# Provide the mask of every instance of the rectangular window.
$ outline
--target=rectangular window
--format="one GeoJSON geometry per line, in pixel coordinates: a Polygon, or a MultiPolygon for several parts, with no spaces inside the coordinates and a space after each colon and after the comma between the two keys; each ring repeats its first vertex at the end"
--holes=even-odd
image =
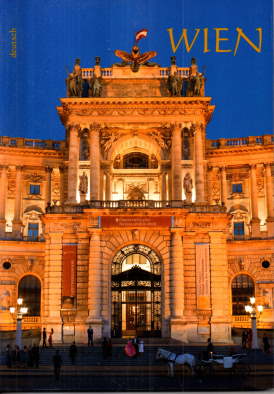
{"type": "Polygon", "coordinates": [[[40,185],[38,185],[30,184],[30,194],[35,195],[39,195],[40,193],[40,185]]]}
{"type": "Polygon", "coordinates": [[[233,184],[232,185],[232,193],[242,193],[243,189],[242,188],[242,183],[235,183],[233,184]]]}
{"type": "Polygon", "coordinates": [[[28,235],[29,239],[36,240],[38,239],[39,231],[39,224],[37,223],[28,223],[28,235]]]}
{"type": "Polygon", "coordinates": [[[240,236],[244,235],[244,222],[234,222],[234,235],[236,236],[240,236]]]}

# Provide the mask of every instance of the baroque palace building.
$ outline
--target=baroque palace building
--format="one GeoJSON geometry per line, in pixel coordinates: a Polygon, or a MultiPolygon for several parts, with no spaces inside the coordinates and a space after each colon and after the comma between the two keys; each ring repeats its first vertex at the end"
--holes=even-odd
{"type": "Polygon", "coordinates": [[[96,340],[104,336],[158,336],[175,338],[186,342],[204,342],[211,335],[213,342],[231,342],[232,327],[250,327],[250,318],[243,309],[253,295],[265,308],[258,322],[259,328],[274,329],[274,254],[273,167],[273,137],[269,134],[241,138],[210,140],[206,138],[206,129],[214,110],[210,97],[205,95],[204,78],[193,58],[190,67],[177,67],[175,57],[171,57],[171,66],[164,68],[149,61],[156,53],[140,54],[138,47],[133,47],[131,54],[121,51],[115,53],[124,61],[102,69],[98,56],[94,68],[81,68],[78,58],[67,81],[67,98],[61,98],[57,111],[66,131],[66,139],[61,141],[0,137],[0,331],[16,328],[8,309],[21,295],[29,311],[23,321],[23,328],[53,328],[55,342],[86,341],[86,330],[90,323],[96,340]]]}

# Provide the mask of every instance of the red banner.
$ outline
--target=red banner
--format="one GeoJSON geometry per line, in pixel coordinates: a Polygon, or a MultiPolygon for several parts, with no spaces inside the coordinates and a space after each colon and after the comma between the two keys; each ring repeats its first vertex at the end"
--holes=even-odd
{"type": "Polygon", "coordinates": [[[77,253],[77,245],[63,245],[63,256],[62,279],[62,296],[71,297],[75,297],[76,295],[76,275],[77,253]]]}
{"type": "Polygon", "coordinates": [[[171,216],[101,216],[101,224],[103,228],[134,228],[145,227],[154,228],[161,227],[159,228],[166,227],[171,227],[171,216]]]}

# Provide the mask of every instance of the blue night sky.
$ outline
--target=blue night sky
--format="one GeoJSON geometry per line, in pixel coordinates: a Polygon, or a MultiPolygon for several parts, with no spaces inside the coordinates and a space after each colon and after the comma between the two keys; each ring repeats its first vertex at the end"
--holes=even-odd
{"type": "Polygon", "coordinates": [[[172,51],[167,28],[174,28],[175,43],[179,40],[183,28],[187,28],[190,42],[194,36],[195,29],[200,27],[201,31],[191,51],[187,53],[183,44],[176,50],[177,66],[189,66],[192,57],[196,57],[201,72],[204,65],[207,80],[206,95],[212,97],[212,104],[216,105],[215,112],[207,130],[207,138],[236,137],[267,134],[272,133],[272,87],[273,83],[272,68],[272,0],[266,0],[77,0],[0,0],[1,40],[0,51],[1,95],[0,121],[1,128],[0,135],[31,138],[54,139],[64,139],[65,131],[59,119],[55,108],[59,103],[59,97],[65,97],[66,67],[71,71],[75,58],[80,57],[82,67],[93,67],[95,56],[100,56],[102,67],[108,67],[119,60],[114,54],[114,49],[131,50],[134,33],[143,28],[149,29],[148,36],[139,42],[141,51],[156,50],[159,55],[152,60],[163,66],[170,66],[170,56],[174,55],[172,51]],[[233,53],[237,37],[236,27],[240,27],[253,43],[258,46],[259,42],[257,28],[263,28],[262,53],[257,53],[245,40],[241,39],[236,56],[233,53]],[[229,39],[220,43],[221,49],[232,49],[229,53],[215,53],[215,28],[228,28],[228,31],[221,31],[220,36],[229,39]],[[17,28],[17,55],[15,59],[9,56],[11,45],[10,28],[17,28]],[[208,53],[203,53],[203,31],[208,27],[208,53]]]}

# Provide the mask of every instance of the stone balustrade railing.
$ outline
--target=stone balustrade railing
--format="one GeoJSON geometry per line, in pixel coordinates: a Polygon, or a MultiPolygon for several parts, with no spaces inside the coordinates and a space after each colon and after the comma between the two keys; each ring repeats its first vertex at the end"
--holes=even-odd
{"type": "Polygon", "coordinates": [[[3,146],[15,147],[22,148],[30,148],[43,149],[58,150],[62,150],[65,146],[65,141],[46,140],[36,139],[30,139],[17,137],[17,138],[12,137],[0,136],[0,147],[3,146]]]}
{"type": "Polygon", "coordinates": [[[186,209],[192,212],[218,213],[226,212],[226,207],[218,205],[194,204],[187,204],[183,201],[179,200],[167,201],[141,200],[129,200],[107,201],[103,201],[99,200],[97,201],[88,201],[82,204],[75,205],[51,206],[46,208],[46,213],[53,213],[57,214],[64,213],[82,213],[84,209],[162,209],[179,208],[186,209]]]}
{"type": "Polygon", "coordinates": [[[206,143],[207,149],[219,149],[236,146],[237,147],[242,146],[263,145],[267,145],[274,144],[274,137],[271,135],[265,135],[261,136],[252,136],[237,138],[233,138],[225,139],[227,138],[222,138],[215,140],[206,140],[206,143]]]}
{"type": "MultiPolygon", "coordinates": [[[[93,77],[94,73],[94,69],[92,68],[82,68],[82,78],[85,79],[89,79],[93,77]]],[[[189,73],[189,67],[177,67],[177,72],[180,77],[188,77],[189,73]]],[[[170,68],[166,67],[160,67],[159,70],[159,77],[163,78],[167,78],[168,77],[170,72],[170,68]]],[[[112,77],[112,67],[108,67],[110,68],[101,68],[102,77],[106,77],[108,78],[112,77]]]]}

